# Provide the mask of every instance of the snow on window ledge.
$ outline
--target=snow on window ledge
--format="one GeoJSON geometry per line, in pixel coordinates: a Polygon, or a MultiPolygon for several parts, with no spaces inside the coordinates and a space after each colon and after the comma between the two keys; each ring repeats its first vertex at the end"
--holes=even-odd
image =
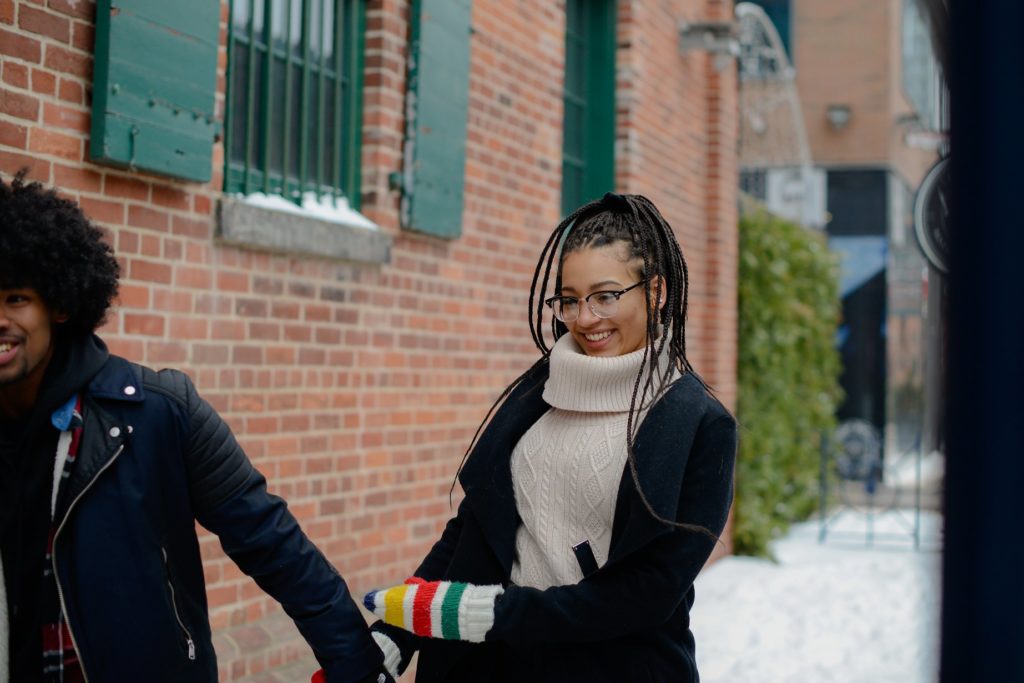
{"type": "Polygon", "coordinates": [[[370,263],[385,263],[389,261],[392,239],[374,223],[350,207],[344,199],[321,199],[311,192],[304,195],[301,207],[282,197],[257,193],[248,195],[223,195],[219,209],[218,238],[225,243],[250,248],[370,263]]]}
{"type": "Polygon", "coordinates": [[[249,205],[313,218],[344,225],[375,230],[380,229],[377,225],[355,210],[351,209],[346,198],[342,197],[334,199],[320,196],[312,192],[303,193],[301,206],[278,195],[269,195],[257,192],[247,195],[236,194],[232,196],[249,205]]]}

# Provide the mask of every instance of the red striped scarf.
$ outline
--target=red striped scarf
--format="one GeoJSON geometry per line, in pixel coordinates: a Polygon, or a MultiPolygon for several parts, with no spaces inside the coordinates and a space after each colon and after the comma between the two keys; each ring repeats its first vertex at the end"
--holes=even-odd
{"type": "MultiPolygon", "coordinates": [[[[53,572],[53,546],[57,525],[56,516],[51,523],[43,572],[44,578],[43,600],[44,614],[52,615],[42,627],[43,667],[43,683],[84,683],[85,679],[62,607],[56,578],[53,572]]],[[[76,460],[81,438],[83,425],[82,414],[82,398],[78,395],[68,430],[72,434],[67,454],[57,487],[57,511],[62,509],[62,498],[66,493],[67,483],[76,460]]]]}

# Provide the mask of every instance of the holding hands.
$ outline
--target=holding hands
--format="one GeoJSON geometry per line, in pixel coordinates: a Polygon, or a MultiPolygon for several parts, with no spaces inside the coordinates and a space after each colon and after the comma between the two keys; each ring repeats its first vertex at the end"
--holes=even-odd
{"type": "Polygon", "coordinates": [[[404,584],[368,593],[364,599],[364,605],[386,623],[411,632],[418,636],[474,642],[483,642],[487,633],[494,625],[494,608],[496,600],[505,591],[501,585],[475,585],[461,582],[441,581],[426,581],[415,576],[406,580],[404,584]]]}

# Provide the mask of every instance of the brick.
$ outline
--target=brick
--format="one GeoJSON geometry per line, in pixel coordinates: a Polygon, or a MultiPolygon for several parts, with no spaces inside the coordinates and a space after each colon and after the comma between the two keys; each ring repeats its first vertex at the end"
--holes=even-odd
{"type": "Polygon", "coordinates": [[[39,40],[0,27],[0,43],[3,47],[3,53],[5,57],[17,59],[36,64],[40,63],[42,56],[42,44],[39,40]]]}
{"type": "Polygon", "coordinates": [[[67,78],[61,78],[59,82],[58,91],[58,95],[61,100],[73,104],[84,104],[84,89],[81,83],[75,81],[67,78]]]}
{"type": "Polygon", "coordinates": [[[190,266],[179,266],[175,267],[175,282],[176,286],[198,289],[208,289],[212,287],[212,283],[213,277],[211,272],[207,270],[190,266]]]}
{"type": "Polygon", "coordinates": [[[14,0],[0,0],[0,23],[9,24],[14,24],[15,15],[14,0]]]}
{"type": "Polygon", "coordinates": [[[114,202],[88,197],[83,197],[79,202],[84,212],[91,218],[102,223],[117,224],[122,224],[124,219],[124,205],[118,202],[114,202]]]}
{"type": "Polygon", "coordinates": [[[124,330],[126,334],[134,334],[159,337],[164,335],[165,327],[164,317],[156,315],[134,314],[126,314],[124,317],[124,330]]]}
{"type": "Polygon", "coordinates": [[[83,139],[78,137],[40,128],[33,128],[30,135],[29,144],[29,150],[38,154],[58,156],[70,160],[79,160],[82,155],[83,139]]]}
{"type": "Polygon", "coordinates": [[[21,28],[31,33],[45,36],[67,44],[70,40],[70,21],[65,17],[55,14],[23,5],[20,10],[18,23],[21,28]]]}
{"type": "Polygon", "coordinates": [[[77,21],[72,23],[72,34],[71,45],[79,50],[86,52],[92,52],[95,44],[95,30],[93,25],[77,21]]]}
{"type": "Polygon", "coordinates": [[[24,126],[19,125],[2,120],[0,120],[0,145],[10,147],[14,147],[20,149],[25,149],[27,144],[28,129],[24,126]]]}
{"type": "Polygon", "coordinates": [[[43,63],[46,67],[55,71],[76,76],[86,80],[91,78],[93,60],[91,55],[80,53],[51,44],[46,46],[45,55],[43,63]]]}
{"type": "Polygon", "coordinates": [[[47,5],[51,10],[71,17],[75,17],[93,23],[95,19],[95,13],[96,9],[94,0],[48,0],[47,5]]]}
{"type": "MultiPolygon", "coordinates": [[[[187,218],[176,215],[172,219],[172,233],[180,236],[204,239],[209,238],[212,230],[212,224],[210,218],[198,219],[187,218]]],[[[158,187],[154,185],[153,192],[154,199],[156,196],[158,187]]]]}
{"type": "Polygon", "coordinates": [[[60,188],[99,194],[102,182],[102,175],[91,169],[59,164],[54,164],[53,168],[55,185],[60,188]]]}
{"type": "Polygon", "coordinates": [[[90,116],[88,112],[79,109],[46,102],[43,107],[43,123],[49,127],[65,129],[87,134],[90,129],[90,116]]]}
{"type": "Polygon", "coordinates": [[[187,192],[178,188],[164,185],[153,185],[152,198],[154,203],[168,208],[186,211],[189,209],[189,196],[187,192]]]}
{"type": "Polygon", "coordinates": [[[28,179],[46,182],[50,180],[50,162],[35,156],[26,155],[0,150],[0,171],[12,175],[24,169],[28,171],[28,179]]]}
{"type": "Polygon", "coordinates": [[[197,214],[204,215],[209,215],[212,210],[212,202],[209,196],[198,194],[193,194],[193,202],[192,211],[197,214]]]}
{"type": "Polygon", "coordinates": [[[147,286],[125,283],[121,283],[119,287],[118,299],[122,307],[130,308],[147,309],[150,304],[150,288],[147,286]]]}
{"type": "Polygon", "coordinates": [[[140,242],[138,233],[125,231],[121,230],[118,234],[117,249],[118,254],[137,254],[139,250],[139,244],[140,242]]]}
{"type": "Polygon", "coordinates": [[[2,78],[3,82],[18,89],[25,90],[29,89],[29,68],[25,65],[8,60],[2,63],[2,78]]]}
{"type": "Polygon", "coordinates": [[[207,364],[222,365],[228,362],[229,358],[229,348],[221,344],[214,345],[208,344],[198,344],[193,346],[191,362],[195,364],[207,364]]]}
{"type": "Polygon", "coordinates": [[[38,99],[32,96],[6,89],[7,88],[0,88],[0,114],[5,114],[14,117],[34,122],[38,120],[40,108],[40,103],[38,99]]]}
{"type": "Polygon", "coordinates": [[[146,352],[146,363],[152,365],[159,367],[176,366],[185,363],[188,357],[188,352],[187,348],[184,344],[177,342],[150,341],[145,344],[146,352]]]}
{"type": "Polygon", "coordinates": [[[207,339],[209,323],[206,318],[193,318],[175,317],[171,319],[169,329],[170,336],[175,339],[207,339]]]}
{"type": "Polygon", "coordinates": [[[145,201],[149,200],[150,185],[136,178],[109,174],[105,177],[104,186],[104,192],[109,196],[125,198],[141,201],[145,201]]]}
{"type": "Polygon", "coordinates": [[[140,235],[141,243],[140,254],[156,259],[160,258],[162,254],[161,244],[159,237],[151,234],[140,235]]]}
{"type": "MultiPolygon", "coordinates": [[[[166,213],[146,206],[135,204],[129,204],[128,211],[127,224],[131,226],[164,232],[168,230],[169,222],[169,218],[166,213]]],[[[109,176],[107,180],[109,186],[109,176]]]]}
{"type": "Polygon", "coordinates": [[[136,259],[132,259],[129,268],[129,276],[134,280],[167,284],[171,283],[171,275],[172,271],[170,266],[166,264],[136,259]]]}
{"type": "Polygon", "coordinates": [[[154,288],[153,295],[153,308],[157,310],[171,312],[186,313],[190,314],[194,312],[194,297],[192,293],[187,291],[181,291],[175,288],[154,288]]]}
{"type": "Polygon", "coordinates": [[[221,271],[216,275],[216,286],[218,290],[223,291],[246,292],[250,291],[249,278],[248,274],[239,272],[221,271]]]}
{"type": "Polygon", "coordinates": [[[33,68],[31,74],[31,88],[33,92],[43,95],[55,95],[57,91],[57,77],[43,69],[33,68]]]}

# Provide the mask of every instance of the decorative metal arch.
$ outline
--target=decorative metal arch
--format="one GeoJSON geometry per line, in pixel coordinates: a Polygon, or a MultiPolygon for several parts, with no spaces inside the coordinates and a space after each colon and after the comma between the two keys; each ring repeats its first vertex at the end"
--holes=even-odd
{"type": "Polygon", "coordinates": [[[741,174],[741,190],[761,200],[768,200],[769,190],[768,185],[773,179],[789,185],[787,207],[770,207],[777,212],[809,225],[820,225],[823,209],[815,199],[814,178],[807,135],[795,81],[795,73],[774,25],[761,7],[749,2],[740,2],[735,8],[741,53],[738,58],[740,123],[738,157],[741,174]]]}

